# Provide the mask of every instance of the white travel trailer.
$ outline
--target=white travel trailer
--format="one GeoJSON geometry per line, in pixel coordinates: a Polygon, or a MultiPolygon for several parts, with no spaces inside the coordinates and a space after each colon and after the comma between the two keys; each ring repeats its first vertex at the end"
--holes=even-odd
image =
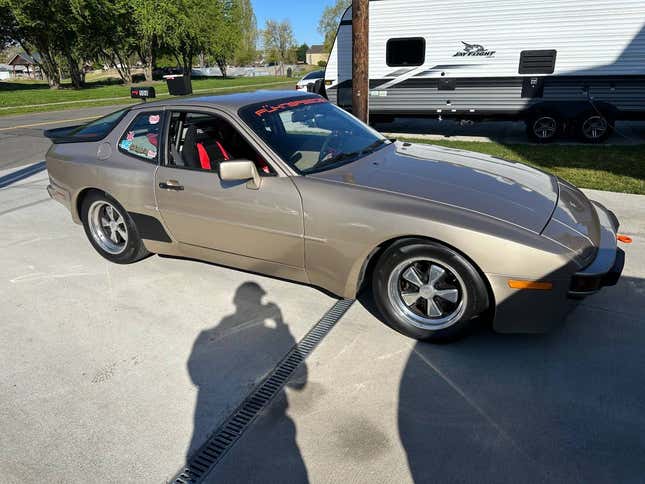
{"type": "MultiPolygon", "coordinates": [[[[585,141],[596,142],[606,140],[616,119],[645,119],[645,0],[491,0],[371,0],[369,38],[370,114],[372,120],[388,120],[395,117],[452,117],[460,119],[522,119],[526,121],[529,135],[537,141],[550,141],[566,131],[573,131],[585,141]]],[[[343,17],[325,74],[325,93],[331,101],[351,111],[352,101],[352,13],[350,7],[343,17]]]]}

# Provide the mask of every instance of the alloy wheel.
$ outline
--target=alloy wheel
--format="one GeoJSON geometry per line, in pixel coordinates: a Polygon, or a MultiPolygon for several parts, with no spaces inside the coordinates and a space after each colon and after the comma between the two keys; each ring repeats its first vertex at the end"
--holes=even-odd
{"type": "Polygon", "coordinates": [[[111,203],[101,200],[93,203],[90,207],[88,213],[88,221],[91,234],[93,238],[100,248],[112,255],[116,255],[120,254],[126,249],[128,242],[128,230],[124,216],[111,203]]]}
{"type": "Polygon", "coordinates": [[[456,271],[445,263],[427,259],[412,259],[399,264],[392,272],[388,281],[388,294],[393,307],[413,325],[419,328],[435,330],[446,328],[456,323],[461,317],[465,311],[467,295],[463,281],[456,271]]]}

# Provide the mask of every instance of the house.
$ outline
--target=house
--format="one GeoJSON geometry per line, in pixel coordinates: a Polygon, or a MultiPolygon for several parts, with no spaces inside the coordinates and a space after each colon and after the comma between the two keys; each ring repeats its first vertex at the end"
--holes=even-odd
{"type": "Polygon", "coordinates": [[[312,45],[309,49],[306,54],[306,63],[310,65],[318,65],[320,61],[327,62],[329,58],[330,54],[324,51],[324,45],[312,45]]]}
{"type": "Polygon", "coordinates": [[[26,77],[31,78],[36,78],[36,74],[40,74],[40,69],[38,65],[40,58],[39,54],[36,53],[32,56],[24,52],[15,55],[9,60],[8,65],[11,66],[14,78],[16,78],[19,73],[24,74],[26,71],[26,77]]]}

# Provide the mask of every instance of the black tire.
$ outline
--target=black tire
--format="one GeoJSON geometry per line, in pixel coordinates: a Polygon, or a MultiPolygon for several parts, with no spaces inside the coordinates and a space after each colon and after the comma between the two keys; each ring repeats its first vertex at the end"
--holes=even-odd
{"type": "MultiPolygon", "coordinates": [[[[406,336],[419,340],[439,343],[453,341],[463,337],[471,331],[478,316],[482,315],[489,306],[489,299],[486,285],[479,273],[468,260],[453,250],[440,244],[420,239],[407,239],[395,243],[382,254],[375,267],[372,279],[372,294],[375,305],[387,325],[406,336]],[[432,279],[432,266],[438,266],[446,272],[443,277],[451,279],[459,289],[460,301],[455,312],[445,317],[449,319],[441,327],[422,324],[407,315],[401,305],[405,305],[411,314],[417,311],[419,305],[424,306],[423,297],[419,298],[414,308],[408,307],[399,292],[400,301],[391,293],[393,280],[397,280],[396,285],[400,288],[400,284],[406,284],[406,281],[400,280],[398,274],[408,271],[402,269],[406,264],[415,265],[415,269],[429,260],[428,279],[432,279]]],[[[434,294],[425,302],[428,313],[431,298],[437,305],[450,302],[438,300],[434,294]]],[[[431,284],[429,280],[424,282],[426,287],[431,284]]]]}
{"type": "Polygon", "coordinates": [[[613,134],[615,123],[611,117],[595,110],[589,110],[578,117],[576,121],[576,137],[581,141],[586,143],[595,144],[604,143],[613,134]]]}
{"type": "MultiPolygon", "coordinates": [[[[86,235],[94,248],[104,258],[116,264],[129,264],[134,263],[150,255],[143,243],[132,219],[126,210],[114,199],[105,193],[93,191],[84,198],[81,207],[81,217],[86,235]],[[123,221],[118,225],[121,232],[126,234],[125,238],[117,234],[117,239],[121,243],[114,243],[114,247],[108,248],[107,245],[112,243],[104,232],[99,232],[100,228],[89,219],[96,213],[98,218],[106,218],[99,215],[101,208],[111,206],[117,215],[115,219],[123,221]]],[[[101,226],[104,231],[111,229],[101,226]]]]}
{"type": "Polygon", "coordinates": [[[533,142],[546,144],[557,140],[562,135],[564,123],[561,117],[553,113],[545,112],[532,114],[526,121],[526,129],[528,138],[533,142]]]}

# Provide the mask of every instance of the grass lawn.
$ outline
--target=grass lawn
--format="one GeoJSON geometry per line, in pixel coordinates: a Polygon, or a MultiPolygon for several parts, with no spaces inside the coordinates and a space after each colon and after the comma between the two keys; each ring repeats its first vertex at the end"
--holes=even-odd
{"type": "Polygon", "coordinates": [[[508,160],[522,162],[559,176],[579,187],[616,192],[645,194],[645,145],[629,146],[539,145],[505,144],[494,142],[469,142],[442,140],[430,141],[410,138],[405,141],[433,144],[483,153],[508,160]]]}
{"type": "MultiPolygon", "coordinates": [[[[118,84],[108,84],[103,81],[89,83],[85,89],[77,90],[65,86],[57,90],[50,90],[45,82],[26,81],[24,82],[0,82],[0,115],[20,114],[34,112],[70,109],[92,106],[126,104],[135,102],[129,99],[130,87],[118,84]],[[41,105],[50,103],[66,103],[72,101],[70,104],[41,105]]],[[[298,81],[285,77],[259,76],[240,78],[214,78],[193,80],[193,89],[195,93],[205,92],[222,93],[246,91],[259,89],[263,83],[270,87],[279,87],[282,82],[286,88],[298,81]]],[[[137,84],[141,86],[154,86],[158,97],[163,97],[168,91],[164,80],[154,82],[137,84]]]]}

